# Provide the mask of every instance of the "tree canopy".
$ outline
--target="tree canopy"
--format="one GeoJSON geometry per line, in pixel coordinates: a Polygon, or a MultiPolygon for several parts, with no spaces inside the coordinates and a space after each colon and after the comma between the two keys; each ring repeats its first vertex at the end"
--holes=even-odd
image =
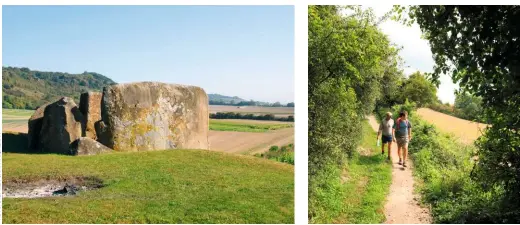
{"type": "Polygon", "coordinates": [[[421,74],[420,72],[416,72],[412,74],[406,79],[402,88],[399,95],[402,100],[407,99],[416,103],[418,107],[424,106],[428,104],[435,103],[437,100],[436,92],[437,94],[437,89],[434,84],[427,79],[424,74],[421,74]]]}
{"type": "MultiPolygon", "coordinates": [[[[482,180],[483,188],[490,190],[504,189],[504,194],[501,198],[503,205],[500,213],[494,217],[495,222],[520,222],[520,214],[517,210],[520,206],[520,75],[520,6],[413,6],[408,9],[411,20],[417,22],[430,45],[436,65],[431,79],[438,84],[440,74],[450,75],[454,82],[458,82],[462,90],[482,99],[483,110],[487,122],[493,125],[476,141],[479,148],[479,161],[474,171],[475,178],[482,180]]],[[[404,7],[397,6],[396,11],[402,11],[404,7]]]]}
{"type": "MultiPolygon", "coordinates": [[[[361,135],[361,120],[374,109],[376,101],[382,97],[384,88],[383,81],[384,76],[395,76],[402,75],[397,67],[399,63],[398,48],[392,45],[385,34],[376,26],[379,21],[370,10],[363,10],[359,7],[351,6],[346,7],[330,6],[309,6],[308,15],[308,73],[309,151],[309,215],[311,222],[330,223],[330,214],[339,213],[341,206],[326,199],[334,198],[340,202],[341,190],[339,176],[340,167],[349,155],[355,150],[361,135]],[[328,212],[329,216],[322,214],[328,212]]],[[[387,86],[396,86],[392,82],[400,79],[388,79],[387,86]]]]}

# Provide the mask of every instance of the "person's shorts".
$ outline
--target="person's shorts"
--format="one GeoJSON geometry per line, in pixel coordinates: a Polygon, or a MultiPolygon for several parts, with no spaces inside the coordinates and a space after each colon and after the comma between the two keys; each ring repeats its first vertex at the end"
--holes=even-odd
{"type": "Polygon", "coordinates": [[[409,142],[409,140],[407,136],[405,137],[398,137],[397,136],[396,141],[398,145],[399,146],[403,146],[407,147],[407,146],[409,142]]]}
{"type": "Polygon", "coordinates": [[[391,143],[392,141],[392,136],[390,135],[391,136],[382,135],[382,142],[383,144],[387,143],[391,143]]]}

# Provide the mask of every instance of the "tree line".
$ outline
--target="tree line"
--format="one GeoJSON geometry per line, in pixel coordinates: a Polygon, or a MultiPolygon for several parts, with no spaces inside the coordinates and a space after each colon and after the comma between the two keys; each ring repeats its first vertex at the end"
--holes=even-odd
{"type": "Polygon", "coordinates": [[[239,106],[253,106],[272,107],[294,107],[294,102],[291,102],[286,104],[282,104],[279,102],[272,103],[249,100],[251,101],[241,101],[235,102],[234,100],[228,101],[217,99],[219,100],[213,100],[209,99],[209,105],[220,105],[239,106]]]}
{"type": "Polygon", "coordinates": [[[210,113],[209,118],[216,119],[240,119],[261,120],[282,121],[294,122],[294,116],[290,115],[286,117],[278,117],[273,114],[256,115],[252,114],[246,114],[231,112],[218,112],[216,113],[210,113]]]}

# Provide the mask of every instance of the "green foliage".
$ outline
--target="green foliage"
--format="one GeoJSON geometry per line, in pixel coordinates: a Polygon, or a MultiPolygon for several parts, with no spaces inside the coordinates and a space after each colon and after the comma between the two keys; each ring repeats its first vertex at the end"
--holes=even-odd
{"type": "Polygon", "coordinates": [[[3,100],[2,105],[3,108],[27,109],[34,109],[43,104],[54,101],[63,96],[72,97],[78,104],[80,93],[90,91],[101,91],[104,86],[116,83],[103,75],[91,72],[85,72],[81,74],[72,74],[56,72],[50,72],[32,71],[26,68],[4,67],[2,69],[3,100]]]}
{"type": "Polygon", "coordinates": [[[465,92],[461,92],[456,94],[455,104],[454,105],[456,109],[460,111],[459,116],[460,114],[461,118],[472,120],[480,121],[484,121],[483,114],[482,116],[483,111],[482,104],[482,98],[475,96],[469,94],[465,92]]]}
{"type": "Polygon", "coordinates": [[[410,75],[408,79],[404,83],[402,90],[399,93],[402,99],[407,99],[416,103],[420,107],[432,103],[436,102],[437,98],[436,93],[437,89],[433,83],[426,79],[425,75],[420,73],[421,72],[417,72],[410,75]]]}
{"type": "Polygon", "coordinates": [[[210,120],[209,127],[210,130],[223,131],[227,131],[250,132],[266,132],[270,130],[276,130],[280,129],[293,127],[294,125],[289,123],[269,124],[253,124],[245,122],[234,122],[228,121],[210,120]]]}
{"type": "Polygon", "coordinates": [[[405,111],[407,112],[409,117],[411,117],[415,115],[415,111],[417,108],[417,104],[414,102],[412,102],[407,100],[401,105],[394,105],[392,108],[393,113],[392,113],[395,118],[399,117],[400,112],[405,111]]]}
{"type": "Polygon", "coordinates": [[[308,47],[309,56],[308,63],[309,72],[308,76],[309,147],[309,216],[310,222],[315,223],[331,222],[342,211],[344,195],[340,182],[340,172],[348,156],[353,156],[362,134],[361,124],[362,118],[373,110],[375,103],[381,96],[383,79],[385,71],[396,70],[398,49],[392,46],[386,36],[377,28],[376,19],[370,10],[364,11],[359,7],[351,6],[344,8],[333,6],[309,6],[308,15],[309,24],[308,47]],[[347,10],[348,14],[341,14],[342,10],[347,10]]]}
{"type": "Polygon", "coordinates": [[[33,181],[81,176],[99,177],[106,186],[100,189],[80,193],[73,197],[53,197],[33,199],[23,199],[3,198],[2,203],[2,219],[4,223],[44,223],[48,224],[87,223],[158,223],[163,224],[186,223],[243,224],[278,223],[294,223],[294,166],[251,157],[241,156],[211,151],[177,149],[173,150],[129,153],[118,153],[80,157],[44,154],[39,155],[2,153],[2,182],[29,180],[33,181]]]}
{"type": "Polygon", "coordinates": [[[294,116],[282,117],[276,117],[275,115],[271,114],[258,115],[250,114],[246,114],[231,112],[219,112],[215,113],[210,113],[209,118],[216,119],[241,119],[260,120],[281,121],[295,122],[294,121],[294,116]]]}
{"type": "Polygon", "coordinates": [[[290,144],[282,146],[280,148],[277,146],[271,146],[267,152],[258,154],[255,154],[255,156],[268,159],[273,160],[280,162],[287,163],[293,165],[294,165],[294,144],[290,144]]]}
{"type": "Polygon", "coordinates": [[[483,112],[485,121],[492,126],[487,129],[485,134],[476,141],[479,149],[479,161],[473,175],[480,180],[480,184],[487,190],[504,189],[504,197],[496,200],[502,210],[502,215],[490,220],[499,221],[520,222],[520,174],[519,170],[520,166],[520,119],[520,93],[518,88],[520,84],[519,74],[520,44],[520,31],[517,24],[520,19],[520,6],[411,6],[409,13],[410,17],[418,23],[425,37],[429,41],[436,65],[432,77],[434,82],[439,83],[440,74],[450,74],[454,82],[458,82],[462,90],[482,98],[483,112]]]}

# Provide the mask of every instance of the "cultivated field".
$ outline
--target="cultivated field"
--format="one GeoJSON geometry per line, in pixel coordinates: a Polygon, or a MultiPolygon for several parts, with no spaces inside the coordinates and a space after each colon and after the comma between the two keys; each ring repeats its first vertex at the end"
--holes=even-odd
{"type": "Polygon", "coordinates": [[[242,107],[234,106],[212,105],[209,106],[210,113],[223,112],[232,112],[248,114],[260,115],[269,114],[273,114],[278,117],[288,117],[286,116],[294,115],[294,107],[269,107],[247,106],[240,106],[242,107]]]}
{"type": "Polygon", "coordinates": [[[462,142],[468,144],[474,141],[480,136],[487,125],[485,124],[465,120],[448,115],[426,108],[421,108],[416,111],[422,118],[428,122],[433,124],[441,130],[445,132],[452,133],[458,137],[459,137],[462,142]]]}
{"type": "MultiPolygon", "coordinates": [[[[293,122],[268,121],[250,120],[239,120],[229,119],[215,120],[211,119],[210,124],[209,140],[211,150],[233,153],[252,154],[267,151],[271,145],[275,145],[279,146],[294,143],[294,131],[293,122]]],[[[32,114],[33,110],[19,110],[3,109],[2,116],[3,114],[2,132],[17,132],[28,133],[27,123],[28,119],[32,114]]]]}

